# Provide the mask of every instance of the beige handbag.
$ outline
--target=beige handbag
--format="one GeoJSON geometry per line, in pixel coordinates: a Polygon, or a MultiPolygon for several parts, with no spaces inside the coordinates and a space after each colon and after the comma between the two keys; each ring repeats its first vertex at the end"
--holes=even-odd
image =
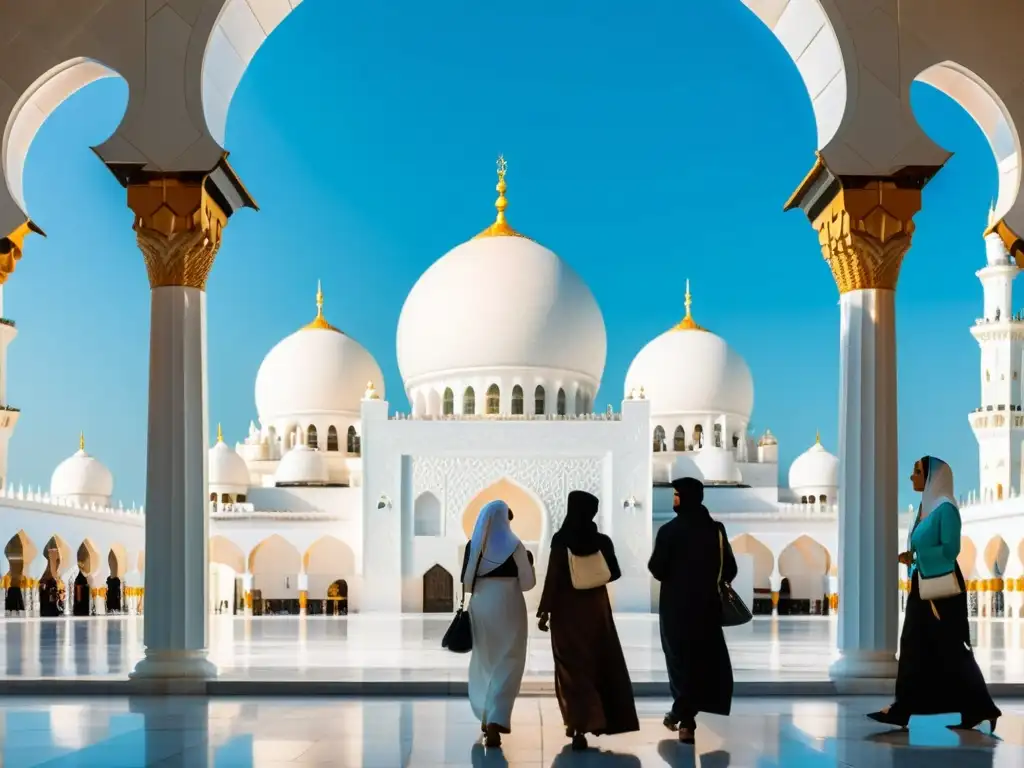
{"type": "Polygon", "coordinates": [[[577,590],[587,590],[607,585],[611,579],[611,573],[603,554],[599,551],[591,555],[577,556],[567,549],[570,574],[573,588],[577,590]]]}
{"type": "Polygon", "coordinates": [[[960,586],[955,571],[938,577],[926,578],[917,573],[920,598],[925,601],[941,600],[961,594],[960,586]]]}

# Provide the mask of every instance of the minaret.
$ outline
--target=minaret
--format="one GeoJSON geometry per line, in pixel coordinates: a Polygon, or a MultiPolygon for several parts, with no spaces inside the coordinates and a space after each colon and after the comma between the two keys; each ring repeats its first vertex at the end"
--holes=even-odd
{"type": "MultiPolygon", "coordinates": [[[[985,236],[987,265],[975,273],[982,284],[984,296],[984,313],[970,331],[980,346],[981,403],[979,408],[968,417],[979,446],[979,478],[982,497],[997,500],[1021,489],[1021,444],[1024,439],[1024,415],[1021,411],[1022,399],[1022,367],[1024,352],[1024,320],[1015,320],[1013,311],[1012,284],[1019,271],[998,234],[990,233],[985,236]]],[[[989,219],[990,227],[994,218],[994,212],[990,210],[989,219]]]]}
{"type": "Polygon", "coordinates": [[[20,414],[18,410],[9,410],[10,406],[7,399],[6,383],[7,373],[7,355],[8,345],[16,338],[17,330],[13,322],[5,317],[3,309],[3,285],[0,283],[0,487],[6,486],[8,479],[8,447],[20,414]]]}

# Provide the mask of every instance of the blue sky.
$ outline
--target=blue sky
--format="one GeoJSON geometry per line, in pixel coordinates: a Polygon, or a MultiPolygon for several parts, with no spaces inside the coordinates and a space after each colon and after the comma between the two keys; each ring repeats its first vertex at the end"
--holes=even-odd
{"type": "MultiPolygon", "coordinates": [[[[232,217],[208,287],[211,436],[219,420],[229,441],[240,439],[255,416],[253,385],[258,365],[274,343],[313,318],[316,280],[323,279],[328,319],[367,346],[382,367],[392,407],[407,409],[393,347],[398,316],[406,294],[428,265],[493,219],[494,156],[503,151],[509,161],[509,221],[571,262],[590,285],[606,317],[609,356],[597,405],[620,400],[626,367],[645,343],[681,318],[685,278],[692,281],[695,317],[742,353],[755,375],[755,429],[771,428],[780,438],[783,480],[790,461],[813,442],[816,429],[834,452],[838,434],[838,294],[804,215],[780,209],[814,161],[815,133],[810,103],[795,68],[771,33],[736,0],[681,4],[658,0],[623,13],[621,5],[523,0],[513,6],[475,3],[376,5],[307,0],[270,38],[247,71],[230,110],[227,141],[232,163],[263,209],[232,217]]],[[[9,352],[8,393],[23,414],[11,447],[10,478],[46,487],[53,467],[77,448],[78,433],[115,474],[115,495],[127,502],[144,499],[149,298],[143,261],[135,246],[124,192],[89,149],[115,130],[128,96],[122,81],[102,81],[71,98],[44,124],[27,159],[26,192],[30,213],[50,237],[29,239],[25,257],[5,287],[5,315],[18,321],[19,335],[9,352]]],[[[982,304],[974,271],[985,262],[981,234],[996,185],[995,163],[980,131],[959,107],[927,86],[915,85],[913,107],[927,133],[956,154],[928,187],[898,291],[899,421],[901,475],[925,452],[950,460],[961,492],[977,483],[976,446],[965,417],[979,399],[978,350],[968,331],[982,304]]],[[[912,500],[905,483],[900,502],[912,500]]]]}

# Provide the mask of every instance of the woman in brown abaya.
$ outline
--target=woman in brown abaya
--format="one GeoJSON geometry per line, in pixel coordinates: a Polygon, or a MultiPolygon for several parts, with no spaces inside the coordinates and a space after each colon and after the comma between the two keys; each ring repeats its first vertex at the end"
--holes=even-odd
{"type": "Polygon", "coordinates": [[[599,532],[594,521],[600,503],[596,497],[583,491],[572,491],[568,497],[568,511],[562,527],[552,538],[548,567],[538,614],[542,631],[547,631],[549,620],[555,666],[555,688],[567,735],[572,738],[573,750],[587,749],[586,733],[597,735],[626,733],[640,730],[631,683],[613,618],[607,588],[603,585],[588,589],[574,589],[570,567],[570,557],[582,558],[601,553],[607,566],[610,583],[621,576],[611,540],[599,532]]]}

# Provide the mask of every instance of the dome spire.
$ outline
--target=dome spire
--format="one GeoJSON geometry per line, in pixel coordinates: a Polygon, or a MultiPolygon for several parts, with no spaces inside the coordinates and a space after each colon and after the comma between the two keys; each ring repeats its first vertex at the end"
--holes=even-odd
{"type": "Polygon", "coordinates": [[[686,281],[686,289],[684,301],[685,311],[685,316],[682,321],[675,326],[675,330],[693,330],[704,331],[706,329],[696,323],[692,316],[692,296],[690,290],[690,282],[688,278],[686,281]]]}
{"type": "Polygon", "coordinates": [[[327,322],[323,314],[324,297],[320,280],[318,280],[316,296],[316,300],[317,314],[313,321],[306,325],[304,329],[316,329],[337,331],[339,330],[327,322]]]}
{"type": "Polygon", "coordinates": [[[79,446],[79,450],[84,452],[85,448],[85,444],[84,431],[80,432],[79,446]]]}
{"type": "Polygon", "coordinates": [[[505,178],[507,170],[507,163],[503,155],[499,155],[497,162],[497,170],[498,182],[495,188],[499,195],[495,203],[497,213],[494,223],[478,234],[475,238],[502,236],[525,237],[512,229],[506,220],[505,213],[507,206],[507,199],[505,195],[507,188],[505,178]]]}
{"type": "Polygon", "coordinates": [[[817,445],[821,445],[820,430],[816,430],[816,437],[815,444],[817,445]]]}
{"type": "Polygon", "coordinates": [[[218,423],[217,428],[217,443],[223,443],[224,441],[222,430],[222,427],[220,423],[218,423]]]}

